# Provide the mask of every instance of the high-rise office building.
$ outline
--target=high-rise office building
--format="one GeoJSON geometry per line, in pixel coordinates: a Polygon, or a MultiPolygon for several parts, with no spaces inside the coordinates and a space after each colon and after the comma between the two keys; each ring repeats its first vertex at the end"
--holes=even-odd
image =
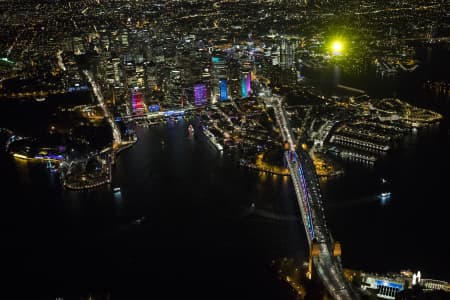
{"type": "Polygon", "coordinates": [[[250,96],[251,92],[251,71],[249,71],[246,76],[246,82],[247,96],[250,96]]]}
{"type": "Polygon", "coordinates": [[[194,105],[197,106],[201,106],[206,104],[207,102],[207,88],[205,84],[203,83],[199,83],[194,85],[194,105]]]}
{"type": "Polygon", "coordinates": [[[250,96],[251,90],[251,72],[249,71],[245,71],[247,72],[242,72],[241,79],[241,94],[242,98],[245,98],[250,96]]]}
{"type": "Polygon", "coordinates": [[[289,69],[293,67],[295,58],[294,55],[294,51],[296,47],[297,44],[296,44],[291,41],[283,39],[281,42],[279,61],[280,67],[283,69],[289,69]]]}
{"type": "Polygon", "coordinates": [[[243,75],[242,77],[241,75],[241,97],[243,98],[247,97],[246,79],[246,76],[243,75]]]}
{"type": "Polygon", "coordinates": [[[212,102],[214,103],[218,98],[221,102],[227,100],[228,94],[226,89],[224,89],[224,86],[227,86],[228,73],[226,61],[224,57],[218,55],[212,56],[212,73],[211,84],[212,102]]]}
{"type": "Polygon", "coordinates": [[[228,98],[228,84],[226,79],[221,79],[219,84],[220,92],[220,98],[219,96],[220,101],[226,101],[228,98]]]}
{"type": "Polygon", "coordinates": [[[143,94],[140,90],[136,89],[132,89],[131,94],[131,99],[132,109],[133,113],[143,113],[145,110],[144,105],[143,94]]]}

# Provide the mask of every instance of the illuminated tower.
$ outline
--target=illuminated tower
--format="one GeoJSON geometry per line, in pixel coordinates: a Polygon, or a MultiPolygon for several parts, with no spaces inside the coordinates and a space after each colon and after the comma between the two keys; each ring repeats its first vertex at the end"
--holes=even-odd
{"type": "Polygon", "coordinates": [[[246,76],[246,84],[247,96],[250,96],[251,90],[251,71],[249,71],[246,76]]]}
{"type": "Polygon", "coordinates": [[[201,106],[206,104],[207,100],[207,89],[205,84],[204,83],[194,84],[194,105],[197,106],[201,106]]]}
{"type": "Polygon", "coordinates": [[[249,97],[251,93],[251,71],[246,71],[241,73],[241,96],[244,98],[249,97]]]}
{"type": "Polygon", "coordinates": [[[241,94],[242,98],[246,98],[248,96],[247,91],[247,78],[246,73],[243,73],[241,76],[241,94]]]}
{"type": "Polygon", "coordinates": [[[227,80],[225,79],[221,79],[219,84],[220,90],[220,101],[226,101],[228,98],[228,87],[227,80]]]}
{"type": "Polygon", "coordinates": [[[180,99],[180,98],[182,94],[182,74],[180,70],[171,70],[170,72],[167,92],[169,95],[169,99],[173,99],[174,101],[172,102],[179,102],[175,100],[180,99]]]}
{"type": "Polygon", "coordinates": [[[216,53],[212,58],[212,74],[211,87],[210,85],[212,96],[211,100],[213,104],[216,100],[222,101],[226,101],[228,96],[227,85],[227,81],[228,77],[227,73],[227,67],[225,58],[223,57],[221,53],[216,53]]]}
{"type": "Polygon", "coordinates": [[[281,43],[280,50],[280,67],[283,69],[289,69],[293,67],[295,57],[294,56],[294,51],[296,47],[296,44],[295,44],[290,41],[283,39],[281,43]]]}
{"type": "Polygon", "coordinates": [[[132,89],[131,94],[131,99],[132,109],[133,113],[143,113],[144,111],[143,93],[141,92],[137,89],[132,89]]]}

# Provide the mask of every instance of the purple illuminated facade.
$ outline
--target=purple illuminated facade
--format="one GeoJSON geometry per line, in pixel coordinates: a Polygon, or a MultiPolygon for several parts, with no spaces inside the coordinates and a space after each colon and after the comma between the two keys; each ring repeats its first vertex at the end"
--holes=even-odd
{"type": "Polygon", "coordinates": [[[201,83],[202,84],[195,84],[194,87],[194,102],[195,106],[201,106],[206,104],[207,100],[207,90],[206,85],[201,83]]]}

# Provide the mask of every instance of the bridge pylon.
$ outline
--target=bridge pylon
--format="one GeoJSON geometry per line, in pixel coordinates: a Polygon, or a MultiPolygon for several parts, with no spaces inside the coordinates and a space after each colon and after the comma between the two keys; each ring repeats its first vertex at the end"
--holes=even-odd
{"type": "Polygon", "coordinates": [[[312,273],[313,257],[318,257],[320,253],[320,247],[317,241],[315,240],[313,240],[309,250],[310,250],[309,253],[308,272],[307,270],[306,276],[309,280],[310,279],[312,278],[312,273]]]}
{"type": "Polygon", "coordinates": [[[333,256],[341,256],[341,251],[342,253],[341,247],[341,243],[337,241],[333,244],[333,256]]]}

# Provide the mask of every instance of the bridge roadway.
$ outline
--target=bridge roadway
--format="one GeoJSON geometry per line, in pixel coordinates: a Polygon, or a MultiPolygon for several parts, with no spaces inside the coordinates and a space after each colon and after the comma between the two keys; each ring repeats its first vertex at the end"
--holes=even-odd
{"type": "Polygon", "coordinates": [[[318,256],[313,256],[313,262],[316,271],[319,277],[330,294],[335,299],[341,299],[345,300],[360,299],[344,276],[341,262],[339,256],[334,256],[333,251],[334,241],[326,225],[326,221],[322,201],[319,183],[312,160],[306,152],[301,149],[296,152],[292,131],[289,125],[288,119],[285,111],[281,104],[281,97],[277,96],[273,96],[267,99],[274,108],[276,118],[280,128],[283,139],[289,143],[290,147],[284,154],[290,172],[302,218],[307,234],[308,241],[310,248],[313,247],[313,243],[317,243],[320,251],[318,256]]]}

